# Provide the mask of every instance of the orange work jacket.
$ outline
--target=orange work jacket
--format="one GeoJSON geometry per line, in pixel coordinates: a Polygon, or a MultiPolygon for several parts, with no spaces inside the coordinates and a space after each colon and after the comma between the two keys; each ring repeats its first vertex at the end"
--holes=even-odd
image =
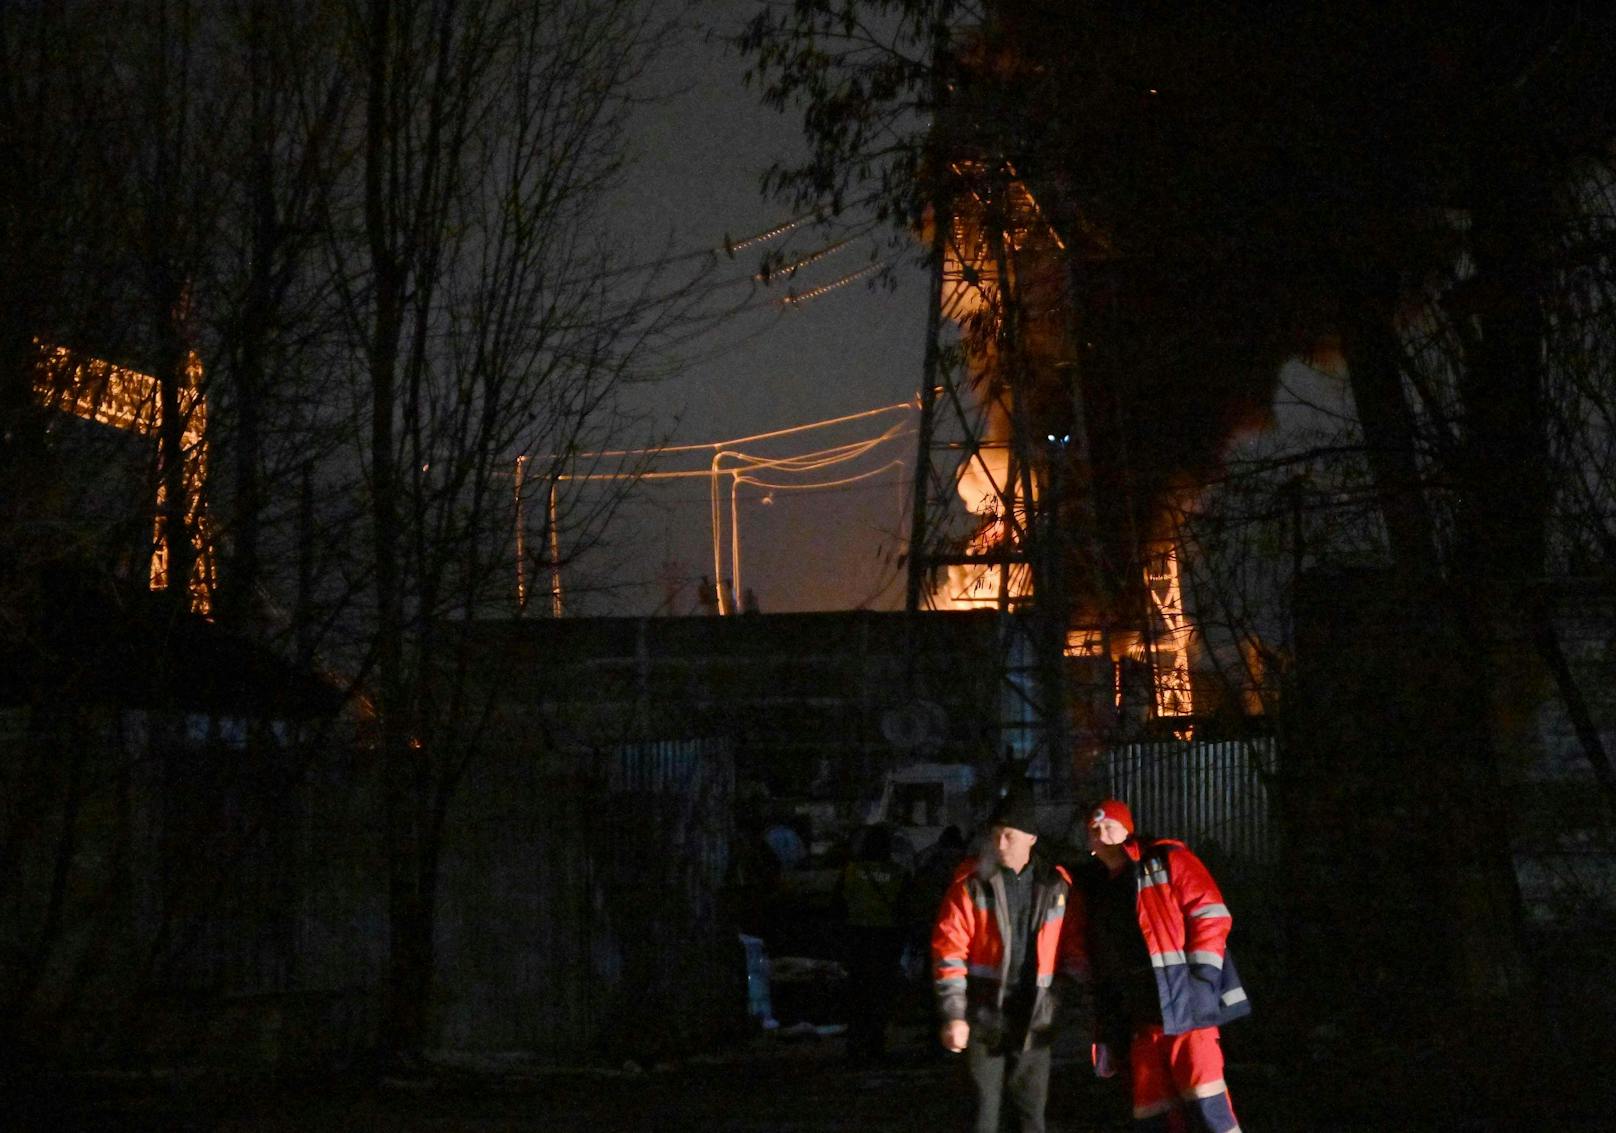
{"type": "MultiPolygon", "coordinates": [[[[942,902],[931,941],[938,1009],[944,1020],[967,1020],[974,1033],[992,1034],[1004,1027],[1003,1009],[1010,984],[1006,895],[1000,867],[990,858],[967,858],[960,866],[942,902]]],[[[1034,858],[1030,868],[1036,869],[1032,899],[1032,922],[1037,928],[1032,946],[1036,955],[1036,990],[1024,1046],[1048,1045],[1063,1001],[1073,994],[1069,986],[1083,975],[1081,941],[1064,931],[1072,881],[1064,868],[1034,858]]]]}

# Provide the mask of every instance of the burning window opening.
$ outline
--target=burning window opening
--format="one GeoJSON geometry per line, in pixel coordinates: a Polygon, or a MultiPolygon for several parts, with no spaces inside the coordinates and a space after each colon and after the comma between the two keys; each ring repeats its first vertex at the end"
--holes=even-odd
{"type": "MultiPolygon", "coordinates": [[[[34,381],[34,393],[43,406],[87,421],[148,437],[158,436],[162,426],[160,384],[154,376],[34,340],[41,354],[34,381]]],[[[206,404],[200,388],[204,369],[195,351],[187,354],[184,383],[178,391],[179,412],[184,424],[182,435],[185,516],[194,551],[187,587],[191,611],[205,616],[211,612],[211,598],[216,582],[210,523],[202,499],[207,476],[206,404]]],[[[165,523],[166,479],[158,475],[155,492],[149,588],[154,591],[166,590],[169,582],[170,547],[165,523]]]]}

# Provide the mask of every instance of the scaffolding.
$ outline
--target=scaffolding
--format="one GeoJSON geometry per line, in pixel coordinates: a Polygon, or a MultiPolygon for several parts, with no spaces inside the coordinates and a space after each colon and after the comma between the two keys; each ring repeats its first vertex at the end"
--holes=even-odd
{"type": "MultiPolygon", "coordinates": [[[[1009,163],[952,162],[932,208],[931,245],[932,276],[909,560],[908,609],[991,608],[1002,614],[1000,734],[1004,756],[1059,794],[1087,776],[1095,754],[1139,723],[1168,720],[1185,736],[1193,704],[1190,671],[1193,630],[1184,607],[1176,543],[1171,536],[1130,531],[1123,552],[1103,550],[1079,346],[1079,316],[1074,275],[1081,263],[1009,163]]],[[[1125,460],[1122,482],[1107,489],[1129,492],[1125,460]]]]}

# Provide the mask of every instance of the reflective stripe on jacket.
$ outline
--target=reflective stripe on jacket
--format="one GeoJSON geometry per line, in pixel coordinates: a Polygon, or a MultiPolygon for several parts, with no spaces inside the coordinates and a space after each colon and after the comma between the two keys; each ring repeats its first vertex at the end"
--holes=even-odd
{"type": "MultiPolygon", "coordinates": [[[[1170,1035],[1222,1024],[1250,1013],[1250,1006],[1226,947],[1232,918],[1219,889],[1203,863],[1180,841],[1159,838],[1146,842],[1130,837],[1123,847],[1137,865],[1137,912],[1139,925],[1151,962],[1160,1001],[1163,1032],[1170,1035]]],[[[1080,908],[1074,915],[1074,936],[1083,936],[1083,914],[1080,908]]],[[[1099,979],[1109,978],[1108,973],[1095,973],[1099,979]]]]}
{"type": "MultiPolygon", "coordinates": [[[[961,865],[942,902],[931,942],[939,1012],[945,1020],[965,1020],[975,1028],[994,1029],[1003,1025],[1003,1009],[1010,981],[1008,967],[1006,895],[1001,871],[992,858],[967,858],[961,865]]],[[[1036,954],[1036,990],[1025,1044],[1033,1046],[1052,1028],[1061,1000],[1057,976],[1063,984],[1081,976],[1082,953],[1080,942],[1064,931],[1071,879],[1064,868],[1033,859],[1032,923],[1038,926],[1033,944],[1036,954]]]]}

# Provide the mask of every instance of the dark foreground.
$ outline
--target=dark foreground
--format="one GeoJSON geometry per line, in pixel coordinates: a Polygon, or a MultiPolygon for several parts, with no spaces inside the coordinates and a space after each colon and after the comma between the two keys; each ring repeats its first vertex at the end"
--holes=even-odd
{"type": "MultiPolygon", "coordinates": [[[[556,1070],[518,1061],[483,1060],[475,1065],[436,1066],[408,1076],[348,1077],[315,1082],[254,1082],[222,1076],[181,1075],[32,1081],[10,1097],[12,1112],[4,1127],[55,1133],[146,1131],[169,1133],[447,1133],[710,1130],[719,1133],[829,1133],[850,1130],[937,1133],[965,1128],[969,1098],[956,1061],[935,1052],[920,1026],[899,1032],[892,1057],[877,1066],[847,1064],[840,1039],[762,1035],[728,1052],[658,1067],[556,1070]]],[[[1230,1049],[1229,1079],[1245,1133],[1302,1133],[1313,1130],[1443,1133],[1521,1128],[1519,1121],[1423,1112],[1416,1095],[1400,1099],[1384,1083],[1326,1072],[1305,1083],[1288,1082],[1276,1068],[1230,1049]]],[[[1074,1045],[1058,1048],[1049,1109],[1051,1133],[1117,1133],[1130,1128],[1119,1084],[1094,1080],[1084,1053],[1074,1045]]],[[[1537,1122],[1538,1130],[1616,1129],[1616,1116],[1594,1111],[1537,1122]]]]}

